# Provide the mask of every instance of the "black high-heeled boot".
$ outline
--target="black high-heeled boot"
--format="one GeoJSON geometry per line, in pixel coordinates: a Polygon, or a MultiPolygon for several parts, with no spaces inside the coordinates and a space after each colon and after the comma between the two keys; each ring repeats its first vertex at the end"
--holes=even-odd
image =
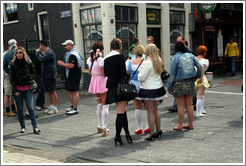
{"type": "Polygon", "coordinates": [[[132,139],[130,134],[129,133],[125,135],[126,138],[128,143],[132,143],[132,139]]]}
{"type": "Polygon", "coordinates": [[[121,137],[119,137],[115,136],[114,140],[115,142],[115,146],[117,146],[117,142],[119,142],[120,145],[123,145],[123,141],[122,141],[121,137]]]}
{"type": "Polygon", "coordinates": [[[124,115],[124,122],[123,120],[124,124],[123,122],[123,127],[125,131],[126,135],[125,136],[128,142],[128,143],[132,143],[132,139],[129,131],[128,125],[128,121],[126,111],[125,111],[123,115],[124,115]]]}
{"type": "Polygon", "coordinates": [[[116,121],[116,135],[114,139],[115,143],[115,146],[117,146],[117,142],[121,143],[120,144],[120,145],[124,145],[123,144],[120,134],[122,129],[123,123],[123,119],[124,117],[123,116],[125,115],[121,114],[117,114],[116,121]]]}

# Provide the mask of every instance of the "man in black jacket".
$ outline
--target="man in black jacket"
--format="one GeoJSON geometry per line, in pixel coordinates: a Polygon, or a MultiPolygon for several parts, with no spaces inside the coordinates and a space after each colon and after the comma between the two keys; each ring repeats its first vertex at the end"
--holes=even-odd
{"type": "Polygon", "coordinates": [[[49,115],[58,113],[57,106],[57,102],[58,98],[55,90],[56,82],[57,71],[56,70],[56,57],[54,51],[49,48],[49,44],[48,41],[44,40],[41,40],[40,43],[40,49],[38,49],[36,50],[39,61],[40,59],[41,65],[41,75],[44,82],[45,88],[47,92],[48,90],[49,100],[49,104],[48,109],[43,112],[46,113],[49,115]]]}

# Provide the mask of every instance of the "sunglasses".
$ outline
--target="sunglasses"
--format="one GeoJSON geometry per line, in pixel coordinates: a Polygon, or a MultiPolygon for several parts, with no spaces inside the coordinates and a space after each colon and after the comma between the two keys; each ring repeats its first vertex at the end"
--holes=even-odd
{"type": "Polygon", "coordinates": [[[22,54],[24,52],[16,52],[16,54],[22,54]]]}

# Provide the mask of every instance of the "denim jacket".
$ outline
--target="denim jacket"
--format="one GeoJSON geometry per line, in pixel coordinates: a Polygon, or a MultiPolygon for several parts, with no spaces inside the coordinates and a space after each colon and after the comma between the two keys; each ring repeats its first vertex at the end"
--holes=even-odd
{"type": "Polygon", "coordinates": [[[170,72],[170,76],[168,80],[168,91],[169,89],[172,93],[172,87],[174,82],[187,79],[190,78],[196,77],[199,78],[201,77],[202,67],[201,63],[199,62],[193,54],[189,53],[184,53],[178,52],[172,57],[171,61],[170,72]],[[194,66],[198,67],[197,68],[197,73],[196,71],[194,66]]]}

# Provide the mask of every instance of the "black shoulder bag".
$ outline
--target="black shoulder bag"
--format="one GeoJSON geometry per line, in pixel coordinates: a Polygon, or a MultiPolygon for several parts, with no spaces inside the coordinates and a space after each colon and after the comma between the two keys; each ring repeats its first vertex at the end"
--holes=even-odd
{"type": "MultiPolygon", "coordinates": [[[[137,90],[135,85],[130,83],[129,82],[129,81],[124,78],[123,77],[121,83],[119,83],[117,89],[116,94],[117,98],[121,99],[123,101],[129,101],[135,99],[136,96],[137,98],[137,90]]],[[[143,60],[141,62],[134,73],[131,78],[132,79],[134,75],[135,75],[143,60]]]]}

